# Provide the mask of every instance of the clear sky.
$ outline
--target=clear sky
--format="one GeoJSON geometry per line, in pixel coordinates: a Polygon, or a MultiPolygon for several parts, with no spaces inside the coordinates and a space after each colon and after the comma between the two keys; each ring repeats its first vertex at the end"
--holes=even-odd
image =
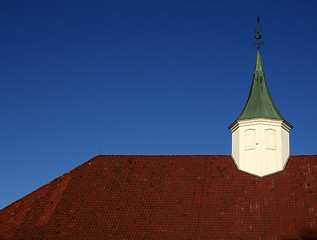
{"type": "Polygon", "coordinates": [[[255,64],[256,50],[252,45],[257,17],[259,15],[263,30],[262,34],[265,45],[261,52],[264,69],[273,100],[284,118],[295,127],[290,133],[291,155],[308,155],[317,154],[316,142],[317,130],[315,122],[317,118],[316,104],[317,14],[317,1],[230,1],[214,0],[181,1],[169,0],[151,1],[109,0],[101,1],[59,0],[49,1],[16,0],[0,2],[0,111],[1,132],[0,137],[0,209],[4,207],[99,154],[146,155],[175,155],[179,154],[216,155],[231,155],[231,134],[228,127],[238,116],[247,100],[255,64]]]}

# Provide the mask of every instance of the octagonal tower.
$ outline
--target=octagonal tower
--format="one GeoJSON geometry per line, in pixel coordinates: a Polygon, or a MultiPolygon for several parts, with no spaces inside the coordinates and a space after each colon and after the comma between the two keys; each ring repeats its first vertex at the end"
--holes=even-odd
{"type": "Polygon", "coordinates": [[[256,59],[256,64],[251,87],[247,101],[241,113],[235,122],[228,127],[232,133],[232,157],[238,169],[261,177],[278,172],[283,170],[290,156],[289,137],[289,133],[292,127],[282,116],[275,105],[270,94],[264,72],[260,52],[261,40],[259,21],[256,28],[257,35],[255,44],[258,49],[256,59]]]}

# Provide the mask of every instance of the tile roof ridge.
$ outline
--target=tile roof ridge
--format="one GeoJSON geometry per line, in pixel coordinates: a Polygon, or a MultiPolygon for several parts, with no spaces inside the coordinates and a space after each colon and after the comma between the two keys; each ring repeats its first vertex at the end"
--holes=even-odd
{"type": "Polygon", "coordinates": [[[123,154],[119,155],[113,154],[109,154],[111,155],[98,155],[94,157],[100,157],[98,156],[104,157],[109,156],[109,157],[113,156],[122,157],[135,156],[140,157],[144,156],[144,157],[148,156],[149,157],[154,156],[152,157],[160,156],[158,157],[165,156],[232,156],[229,154],[156,154],[136,154],[128,155],[123,154]]]}

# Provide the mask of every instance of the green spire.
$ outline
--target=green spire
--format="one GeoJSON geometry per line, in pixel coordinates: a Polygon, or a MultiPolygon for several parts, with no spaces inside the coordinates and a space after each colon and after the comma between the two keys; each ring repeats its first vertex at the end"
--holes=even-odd
{"type": "Polygon", "coordinates": [[[284,120],[283,116],[279,112],[274,103],[270,94],[264,72],[259,49],[258,50],[256,60],[256,64],[254,73],[251,87],[247,101],[241,113],[237,119],[238,120],[257,118],[266,118],[284,120]]]}

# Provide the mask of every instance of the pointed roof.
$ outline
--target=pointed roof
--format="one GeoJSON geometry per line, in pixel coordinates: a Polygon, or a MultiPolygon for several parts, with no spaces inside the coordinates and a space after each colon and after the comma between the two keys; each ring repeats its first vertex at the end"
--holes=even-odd
{"type": "Polygon", "coordinates": [[[256,118],[268,118],[273,119],[284,120],[284,119],[278,110],[273,101],[269,90],[265,76],[261,59],[260,51],[258,49],[256,60],[256,64],[251,87],[248,98],[246,104],[243,109],[237,120],[240,120],[256,118]]]}
{"type": "Polygon", "coordinates": [[[302,239],[306,236],[316,236],[317,230],[317,156],[292,156],[283,172],[260,178],[238,170],[230,156],[128,156],[98,156],[83,164],[0,211],[0,239],[153,239],[243,239],[302,239]]]}

